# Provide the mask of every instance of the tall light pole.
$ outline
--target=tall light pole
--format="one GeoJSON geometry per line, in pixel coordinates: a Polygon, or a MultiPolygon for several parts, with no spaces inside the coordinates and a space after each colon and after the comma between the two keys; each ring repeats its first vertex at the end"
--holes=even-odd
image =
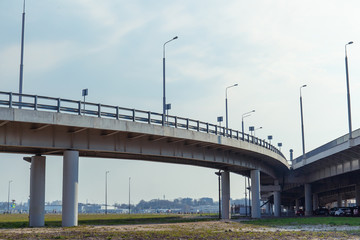
{"type": "Polygon", "coordinates": [[[166,107],[166,98],[165,81],[165,45],[170,42],[177,39],[178,37],[179,36],[175,36],[175,37],[168,41],[163,44],[163,114],[162,121],[163,127],[165,124],[166,107]]]}
{"type": "MultiPolygon", "coordinates": [[[[19,84],[19,104],[21,104],[22,100],[22,95],[21,95],[23,91],[23,63],[24,45],[24,31],[25,25],[24,27],[25,21],[25,0],[23,2],[22,25],[22,29],[21,42],[21,52],[20,67],[19,84]]],[[[21,108],[21,105],[18,107],[21,108]]]]}
{"type": "Polygon", "coordinates": [[[307,87],[307,85],[302,85],[300,88],[300,102],[301,118],[301,122],[302,138],[302,142],[303,156],[304,160],[306,157],[305,150],[305,146],[304,131],[303,114],[302,98],[301,89],[305,87],[307,87]]]}
{"type": "Polygon", "coordinates": [[[13,182],[11,179],[8,184],[8,213],[10,213],[10,186],[11,182],[13,182]]]}
{"type": "Polygon", "coordinates": [[[225,94],[225,103],[226,107],[225,105],[226,109],[226,136],[228,132],[228,104],[227,91],[228,89],[239,85],[237,84],[236,84],[226,87],[225,94]]]}
{"type": "Polygon", "coordinates": [[[242,115],[242,138],[244,141],[244,118],[250,116],[251,114],[252,113],[256,111],[254,110],[247,112],[243,114],[242,115]]]}
{"type": "Polygon", "coordinates": [[[105,176],[105,214],[107,214],[107,176],[109,172],[110,171],[106,171],[105,176]]]}
{"type": "Polygon", "coordinates": [[[130,209],[131,211],[130,198],[130,185],[131,177],[129,177],[129,214],[131,213],[130,209]]]}
{"type": "Polygon", "coordinates": [[[349,131],[349,140],[352,139],[352,129],[351,116],[351,112],[350,95],[349,79],[348,68],[347,50],[346,46],[354,43],[351,41],[346,44],[345,45],[345,59],[346,73],[347,91],[347,95],[348,109],[348,113],[349,131]]]}

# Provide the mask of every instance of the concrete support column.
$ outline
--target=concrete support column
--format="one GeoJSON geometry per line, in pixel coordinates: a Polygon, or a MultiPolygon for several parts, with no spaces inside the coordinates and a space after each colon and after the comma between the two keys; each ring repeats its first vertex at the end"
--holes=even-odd
{"type": "Polygon", "coordinates": [[[288,215],[290,216],[294,216],[295,214],[295,212],[294,207],[295,207],[292,203],[289,207],[288,215]]]}
{"type": "Polygon", "coordinates": [[[260,170],[251,170],[251,190],[252,196],[251,203],[252,207],[251,216],[253,218],[259,218],[261,217],[260,204],[260,170]]]}
{"type": "Polygon", "coordinates": [[[45,166],[46,158],[43,156],[32,156],[31,159],[30,183],[30,195],[29,218],[29,227],[44,227],[45,201],[45,166]]]}
{"type": "Polygon", "coordinates": [[[296,209],[294,210],[298,211],[299,209],[299,199],[296,199],[295,202],[296,209]]]}
{"type": "Polygon", "coordinates": [[[79,155],[79,151],[64,151],[63,162],[63,187],[62,210],[62,227],[78,226],[78,175],[79,155]]]}
{"type": "Polygon", "coordinates": [[[356,185],[355,188],[355,194],[356,206],[359,206],[360,204],[360,185],[356,185]]]}
{"type": "Polygon", "coordinates": [[[342,198],[340,193],[338,193],[337,200],[337,207],[342,207],[342,198]]]}
{"type": "Polygon", "coordinates": [[[312,214],[312,195],[311,184],[306,184],[304,185],[305,193],[305,216],[311,216],[312,214]]]}
{"type": "Polygon", "coordinates": [[[271,204],[269,201],[266,205],[266,213],[267,215],[271,215],[271,204]]]}
{"type": "Polygon", "coordinates": [[[313,210],[316,210],[319,206],[319,202],[318,195],[319,194],[315,193],[313,195],[313,210]]]}
{"type": "Polygon", "coordinates": [[[222,197],[222,219],[227,220],[231,218],[230,198],[230,175],[228,171],[226,171],[221,173],[221,179],[222,197]]]}
{"type": "Polygon", "coordinates": [[[281,195],[279,191],[276,191],[273,193],[274,197],[274,216],[276,217],[280,217],[281,215],[281,195]]]}

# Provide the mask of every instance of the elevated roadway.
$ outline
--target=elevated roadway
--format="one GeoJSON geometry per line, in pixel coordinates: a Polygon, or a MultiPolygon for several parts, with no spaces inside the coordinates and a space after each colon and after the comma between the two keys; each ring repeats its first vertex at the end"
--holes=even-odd
{"type": "Polygon", "coordinates": [[[359,161],[360,157],[360,129],[352,132],[352,139],[349,139],[349,134],[340,137],[328,143],[293,160],[292,169],[287,175],[284,181],[284,185],[282,195],[282,203],[290,206],[295,204],[298,208],[301,204],[305,209],[307,215],[311,215],[313,210],[320,206],[324,206],[329,203],[336,202],[338,206],[342,206],[346,205],[346,200],[351,199],[355,199],[357,205],[360,205],[360,165],[359,161]]]}
{"type": "MultiPolygon", "coordinates": [[[[45,155],[64,155],[63,204],[63,226],[77,226],[77,192],[78,160],[79,156],[103,158],[109,158],[143,160],[200,166],[222,170],[223,207],[223,218],[229,218],[229,202],[230,198],[229,185],[229,172],[250,176],[252,181],[252,217],[260,217],[260,181],[262,192],[268,192],[279,191],[279,184],[287,172],[289,167],[285,158],[279,150],[265,141],[234,130],[195,120],[173,116],[167,116],[166,123],[162,121],[162,114],[151,112],[72,100],[40,96],[22,94],[22,102],[17,101],[19,94],[6,92],[0,92],[0,152],[9,153],[33,154],[25,159],[31,162],[30,197],[41,199],[36,201],[30,201],[30,225],[35,226],[43,225],[43,214],[42,209],[45,188],[42,184],[45,176],[45,155]]],[[[280,210],[279,203],[275,207],[280,210]]]]}

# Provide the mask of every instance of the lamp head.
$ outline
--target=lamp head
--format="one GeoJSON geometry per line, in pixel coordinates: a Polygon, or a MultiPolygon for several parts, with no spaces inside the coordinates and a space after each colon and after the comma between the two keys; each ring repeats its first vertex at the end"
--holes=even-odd
{"type": "Polygon", "coordinates": [[[351,41],[346,44],[348,45],[353,44],[353,41],[351,41]]]}
{"type": "Polygon", "coordinates": [[[176,36],[172,39],[174,40],[178,38],[178,36],[176,36]]]}
{"type": "Polygon", "coordinates": [[[234,83],[234,86],[238,86],[237,82],[235,85],[234,83]]]}
{"type": "Polygon", "coordinates": [[[302,87],[307,87],[307,85],[303,85],[302,87]]]}

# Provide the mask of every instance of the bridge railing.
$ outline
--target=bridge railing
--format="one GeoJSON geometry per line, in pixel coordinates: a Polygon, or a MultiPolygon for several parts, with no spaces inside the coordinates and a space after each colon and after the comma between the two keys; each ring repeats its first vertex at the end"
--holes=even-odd
{"type": "Polygon", "coordinates": [[[17,108],[65,113],[80,115],[101,117],[102,118],[109,118],[113,119],[147,123],[152,124],[184,129],[222,136],[244,141],[261,146],[275,152],[285,158],[283,154],[275,147],[269,143],[256,137],[236,130],[230,129],[213,124],[192,119],[169,115],[166,115],[165,121],[163,124],[162,114],[153,112],[115,106],[66,99],[50,97],[25,94],[21,94],[9,92],[0,92],[0,107],[3,106],[10,108],[17,108]],[[23,100],[20,101],[20,95],[23,100]]]}
{"type": "MultiPolygon", "coordinates": [[[[303,160],[314,156],[325,151],[335,147],[336,146],[344,143],[345,142],[349,141],[349,134],[346,134],[342,136],[323,145],[317,148],[306,153],[306,158],[303,157],[302,155],[298,157],[293,160],[293,164],[299,163],[299,162],[303,161],[303,160]]],[[[355,138],[359,137],[360,135],[360,129],[358,129],[352,132],[352,137],[355,138]]]]}

